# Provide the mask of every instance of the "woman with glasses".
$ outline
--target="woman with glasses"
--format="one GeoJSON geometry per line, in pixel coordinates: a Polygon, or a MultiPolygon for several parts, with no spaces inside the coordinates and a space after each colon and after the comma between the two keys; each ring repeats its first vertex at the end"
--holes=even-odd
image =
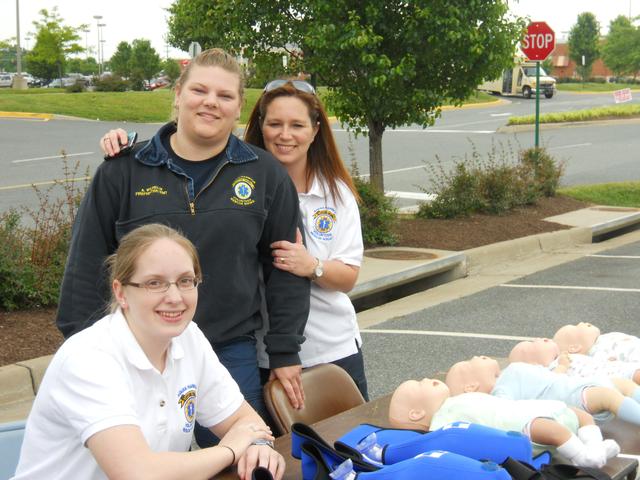
{"type": "MultiPolygon", "coordinates": [[[[309,318],[304,331],[305,341],[301,347],[300,356],[303,368],[329,362],[339,365],[349,373],[365,398],[369,399],[361,347],[362,342],[356,319],[355,310],[346,293],[352,289],[356,282],[363,253],[363,246],[356,190],[338,152],[326,113],[312,85],[304,81],[278,79],[268,83],[250,115],[243,140],[271,152],[287,170],[297,190],[304,229],[306,248],[300,235],[295,242],[283,240],[272,243],[273,266],[279,270],[312,280],[309,318]]],[[[270,366],[264,345],[259,342],[259,361],[263,371],[263,382],[270,366]]],[[[111,130],[104,138],[111,138],[110,146],[127,139],[126,130],[111,130]]],[[[105,149],[106,154],[117,153],[115,149],[105,149]]]]}
{"type": "Polygon", "coordinates": [[[284,458],[269,446],[273,438],[268,427],[243,398],[237,385],[219,361],[202,332],[193,321],[202,273],[196,250],[192,243],[173,229],[159,224],[149,224],[138,228],[123,237],[116,252],[107,259],[111,287],[111,313],[66,341],[54,356],[47,370],[28,419],[15,479],[190,478],[210,478],[230,465],[237,464],[240,478],[248,480],[255,465],[266,466],[277,479],[284,473],[284,458]],[[196,419],[222,439],[217,446],[189,452],[196,419]]]}
{"type": "MultiPolygon", "coordinates": [[[[140,143],[118,157],[100,165],[82,202],[74,226],[58,309],[57,323],[66,338],[99,319],[109,291],[102,265],[104,258],[115,251],[123,235],[142,224],[163,223],[182,231],[197,247],[203,265],[204,281],[194,319],[212,345],[220,361],[230,372],[248,402],[264,418],[269,418],[264,404],[257,359],[255,331],[262,327],[262,281],[270,320],[270,328],[265,337],[271,369],[287,389],[293,402],[303,403],[299,351],[309,306],[310,280],[273,267],[270,244],[283,238],[295,242],[299,214],[297,192],[286,171],[271,154],[241,141],[231,133],[239,116],[243,95],[242,70],[234,58],[220,49],[210,49],[199,54],[185,69],[176,84],[174,104],[175,120],[163,126],[150,141],[140,143]]],[[[208,430],[196,427],[196,439],[201,447],[216,441],[208,430]]],[[[101,144],[118,143],[118,137],[106,137],[101,144]]]]}

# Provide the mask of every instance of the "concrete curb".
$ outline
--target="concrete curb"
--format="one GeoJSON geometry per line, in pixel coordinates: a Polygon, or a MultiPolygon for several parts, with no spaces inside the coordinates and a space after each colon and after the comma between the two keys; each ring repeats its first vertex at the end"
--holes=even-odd
{"type": "Polygon", "coordinates": [[[50,120],[55,116],[52,114],[39,113],[21,112],[10,112],[0,111],[0,117],[5,118],[21,118],[36,119],[40,119],[46,121],[50,120]]]}
{"type": "Polygon", "coordinates": [[[512,261],[540,253],[566,248],[580,244],[587,244],[592,242],[592,230],[588,227],[576,227],[566,230],[544,233],[470,249],[464,252],[467,258],[468,272],[472,272],[490,265],[507,261],[512,261]]]}
{"type": "MultiPolygon", "coordinates": [[[[640,123],[640,118],[636,117],[631,118],[602,120],[595,120],[576,122],[541,123],[539,124],[539,128],[543,130],[574,127],[611,125],[624,124],[633,124],[640,123]]],[[[534,124],[527,124],[525,125],[516,125],[499,127],[496,131],[498,133],[516,133],[532,131],[536,128],[534,124]]]]}
{"type": "MultiPolygon", "coordinates": [[[[427,277],[433,276],[446,271],[455,271],[452,279],[466,276],[465,264],[466,260],[465,254],[461,252],[449,252],[426,249],[416,249],[393,247],[389,248],[379,248],[368,250],[366,252],[403,251],[419,251],[433,254],[437,258],[421,261],[406,261],[406,268],[392,272],[388,270],[386,275],[359,282],[349,293],[349,297],[353,300],[377,293],[381,291],[393,288],[427,277]]],[[[366,258],[369,263],[382,261],[373,258],[366,258]]]]}

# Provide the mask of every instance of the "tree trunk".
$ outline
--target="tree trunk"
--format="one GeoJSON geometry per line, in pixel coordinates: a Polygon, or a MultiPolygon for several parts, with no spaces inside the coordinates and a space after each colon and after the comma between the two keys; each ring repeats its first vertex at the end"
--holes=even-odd
{"type": "Polygon", "coordinates": [[[369,140],[369,160],[370,182],[374,187],[383,192],[384,192],[383,166],[382,153],[382,138],[385,128],[383,123],[374,121],[369,121],[369,132],[368,136],[369,140]]]}

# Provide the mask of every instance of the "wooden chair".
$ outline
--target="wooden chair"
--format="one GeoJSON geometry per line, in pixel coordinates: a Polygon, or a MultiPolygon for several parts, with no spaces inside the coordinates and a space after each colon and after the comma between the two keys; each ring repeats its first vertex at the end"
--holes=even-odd
{"type": "Polygon", "coordinates": [[[303,409],[297,410],[290,405],[286,392],[278,379],[271,380],[264,387],[264,394],[266,406],[272,417],[279,434],[285,434],[291,432],[291,425],[296,422],[311,424],[365,403],[364,399],[353,380],[345,370],[333,364],[322,364],[302,370],[302,382],[305,395],[305,405],[303,409]]]}

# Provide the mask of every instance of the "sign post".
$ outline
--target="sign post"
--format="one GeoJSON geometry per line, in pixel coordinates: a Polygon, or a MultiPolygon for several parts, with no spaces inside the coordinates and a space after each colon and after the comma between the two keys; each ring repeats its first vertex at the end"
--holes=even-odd
{"type": "Polygon", "coordinates": [[[191,58],[194,58],[201,53],[202,49],[201,45],[197,42],[193,41],[195,42],[191,42],[188,48],[188,51],[191,58]]]}
{"type": "Polygon", "coordinates": [[[536,104],[535,127],[535,147],[538,148],[539,144],[539,109],[540,79],[540,62],[546,59],[555,48],[555,32],[544,22],[531,22],[527,28],[527,32],[521,44],[521,50],[528,59],[536,61],[536,104]]]}

